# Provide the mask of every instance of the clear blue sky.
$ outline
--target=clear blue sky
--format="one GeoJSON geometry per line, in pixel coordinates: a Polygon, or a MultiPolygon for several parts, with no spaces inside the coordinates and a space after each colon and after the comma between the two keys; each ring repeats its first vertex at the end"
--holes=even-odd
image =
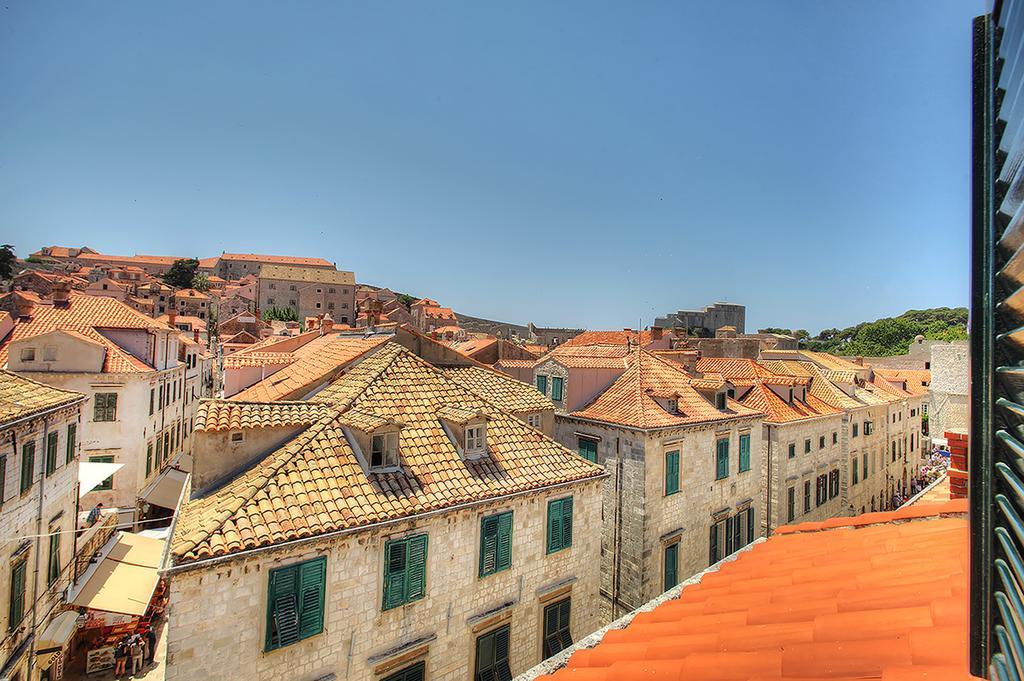
{"type": "Polygon", "coordinates": [[[465,313],[516,322],[610,328],[650,323],[656,314],[724,299],[748,305],[748,325],[820,329],[931,306],[966,305],[968,292],[970,19],[987,8],[984,0],[750,0],[746,2],[215,2],[52,2],[17,0],[0,5],[0,236],[24,255],[42,245],[87,245],[105,252],[209,256],[225,250],[323,256],[357,273],[357,280],[432,297],[465,313]]]}

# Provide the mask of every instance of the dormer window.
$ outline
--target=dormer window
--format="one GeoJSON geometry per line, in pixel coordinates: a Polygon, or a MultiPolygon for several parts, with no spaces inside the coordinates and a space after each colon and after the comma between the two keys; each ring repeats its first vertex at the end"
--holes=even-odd
{"type": "Polygon", "coordinates": [[[399,466],[398,447],[398,432],[388,432],[386,433],[372,435],[372,441],[370,463],[371,468],[387,468],[399,466]]]}
{"type": "Polygon", "coordinates": [[[34,347],[22,348],[20,355],[23,362],[31,362],[35,361],[36,357],[36,351],[34,347]]]}
{"type": "Polygon", "coordinates": [[[678,400],[674,398],[669,398],[667,402],[668,411],[673,414],[679,414],[678,400]]]}
{"type": "Polygon", "coordinates": [[[717,392],[715,399],[715,405],[717,409],[722,410],[726,409],[726,396],[724,392],[717,392]]]}
{"type": "Polygon", "coordinates": [[[466,426],[465,440],[466,444],[465,449],[466,454],[473,455],[484,454],[486,447],[486,425],[482,423],[478,424],[466,426]]]}

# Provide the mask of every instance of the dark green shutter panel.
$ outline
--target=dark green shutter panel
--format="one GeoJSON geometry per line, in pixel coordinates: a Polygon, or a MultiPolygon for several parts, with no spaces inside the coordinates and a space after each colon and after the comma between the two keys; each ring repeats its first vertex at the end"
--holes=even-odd
{"type": "Polygon", "coordinates": [[[26,579],[26,560],[21,560],[12,567],[9,607],[9,629],[14,630],[23,618],[24,614],[25,591],[26,579]]]}
{"type": "Polygon", "coordinates": [[[747,544],[754,540],[755,535],[754,528],[754,516],[755,512],[753,506],[747,510],[747,544]]]}
{"type": "Polygon", "coordinates": [[[542,393],[547,394],[547,377],[544,375],[538,375],[536,378],[537,389],[542,393]]]}
{"type": "Polygon", "coordinates": [[[422,597],[425,593],[426,566],[427,556],[427,535],[423,534],[408,538],[408,561],[407,600],[411,601],[422,597]]]}
{"type": "Polygon", "coordinates": [[[51,585],[59,579],[60,571],[60,560],[59,556],[60,542],[60,533],[55,533],[50,535],[49,542],[48,569],[48,584],[51,585]]]}
{"type": "Polygon", "coordinates": [[[7,456],[0,456],[0,507],[2,507],[6,496],[6,478],[7,456]]]}
{"type": "Polygon", "coordinates": [[[382,681],[424,681],[425,675],[425,662],[421,661],[414,664],[384,678],[382,681]]]}
{"type": "Polygon", "coordinates": [[[502,570],[510,567],[512,559],[512,512],[502,513],[498,518],[498,532],[496,565],[498,570],[502,570]]]}
{"type": "Polygon", "coordinates": [[[572,496],[562,500],[562,548],[572,546],[573,522],[572,512],[573,508],[573,501],[572,496]]]}
{"type": "Polygon", "coordinates": [[[401,540],[388,542],[386,546],[384,588],[385,586],[384,603],[384,610],[403,604],[406,599],[407,541],[401,540]]]}
{"type": "Polygon", "coordinates": [[[740,438],[739,468],[741,472],[750,470],[750,435],[741,435],[740,438]]]}
{"type": "Polygon", "coordinates": [[[666,495],[675,493],[679,491],[679,451],[671,451],[666,454],[665,491],[666,495]]]}
{"type": "Polygon", "coordinates": [[[495,658],[494,677],[495,681],[511,681],[512,677],[510,670],[509,660],[510,648],[510,628],[506,626],[496,631],[494,639],[494,654],[495,658]]]}
{"type": "Polygon", "coordinates": [[[497,570],[498,520],[498,516],[489,516],[482,519],[481,528],[481,540],[480,565],[479,572],[480,576],[491,574],[497,570]]]}
{"type": "Polygon", "coordinates": [[[67,430],[66,455],[66,463],[70,463],[74,459],[76,443],[76,434],[77,428],[76,424],[69,424],[67,430]]]}
{"type": "Polygon", "coordinates": [[[718,523],[712,523],[710,530],[709,563],[713,564],[719,561],[718,551],[719,533],[718,523]]]}
{"type": "Polygon", "coordinates": [[[549,502],[547,523],[548,527],[548,545],[547,549],[548,553],[556,551],[562,546],[561,517],[561,509],[559,500],[554,500],[549,502]]]}
{"type": "Polygon", "coordinates": [[[45,469],[47,477],[55,472],[57,465],[58,435],[55,431],[47,434],[45,461],[45,469]]]}
{"type": "Polygon", "coordinates": [[[666,546],[664,553],[664,591],[670,589],[678,584],[678,553],[679,543],[666,546]]]}
{"type": "Polygon", "coordinates": [[[270,598],[272,632],[269,648],[275,648],[289,645],[298,641],[300,637],[299,628],[297,593],[298,588],[299,572],[298,566],[276,569],[271,573],[270,598]]]}
{"type": "Polygon", "coordinates": [[[24,443],[22,450],[21,485],[21,492],[24,492],[32,486],[34,471],[34,460],[35,442],[24,443]]]}
{"type": "Polygon", "coordinates": [[[300,567],[300,618],[299,622],[300,636],[303,638],[320,633],[323,628],[323,617],[326,570],[326,557],[304,563],[300,567]]]}

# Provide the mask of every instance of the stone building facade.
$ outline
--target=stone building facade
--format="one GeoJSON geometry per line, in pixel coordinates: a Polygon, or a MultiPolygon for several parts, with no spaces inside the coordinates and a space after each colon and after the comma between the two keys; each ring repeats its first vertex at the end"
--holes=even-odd
{"type": "Polygon", "coordinates": [[[320,315],[330,315],[334,321],[343,324],[354,324],[356,315],[355,302],[355,275],[351,272],[339,271],[334,269],[266,264],[260,268],[257,289],[257,307],[262,313],[272,307],[292,309],[299,320],[320,315]]]}
{"type": "Polygon", "coordinates": [[[931,397],[928,409],[929,431],[934,437],[942,437],[945,432],[967,433],[969,423],[969,406],[968,401],[969,387],[968,356],[969,348],[966,342],[961,343],[937,344],[931,346],[931,397]]]}
{"type": "Polygon", "coordinates": [[[0,565],[0,679],[37,679],[54,661],[54,655],[37,655],[36,644],[39,636],[64,609],[63,594],[74,578],[76,513],[78,497],[78,460],[81,405],[86,396],[74,392],[61,390],[0,370],[0,406],[4,415],[0,426],[0,522],[4,535],[4,558],[0,565]]]}
{"type": "Polygon", "coordinates": [[[686,329],[703,328],[713,332],[724,326],[734,327],[735,331],[740,334],[745,333],[745,306],[731,303],[718,302],[698,310],[679,310],[663,317],[657,317],[653,325],[665,328],[682,328],[686,329]]]}

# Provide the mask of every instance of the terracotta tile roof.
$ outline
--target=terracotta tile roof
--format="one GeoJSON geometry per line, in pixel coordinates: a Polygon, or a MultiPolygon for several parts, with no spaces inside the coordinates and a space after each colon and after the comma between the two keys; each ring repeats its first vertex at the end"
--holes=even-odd
{"type": "Polygon", "coordinates": [[[554,404],[544,395],[539,392],[533,385],[519,381],[503,373],[485,367],[446,367],[441,369],[445,375],[502,410],[518,413],[554,409],[554,404]]]}
{"type": "MultiPolygon", "coordinates": [[[[254,352],[240,351],[224,358],[224,369],[237,369],[251,367],[269,366],[293,363],[296,358],[294,354],[289,352],[254,352]]],[[[234,342],[229,339],[224,342],[234,342]]]]}
{"type": "Polygon", "coordinates": [[[210,296],[200,291],[189,288],[187,289],[182,289],[175,292],[174,297],[187,299],[192,298],[206,300],[210,298],[210,296]]]}
{"type": "MultiPolygon", "coordinates": [[[[447,341],[446,344],[453,349],[470,357],[490,348],[498,342],[496,338],[471,338],[464,341],[447,341]]],[[[442,327],[442,329],[435,329],[435,332],[442,332],[444,328],[450,327],[442,327]]],[[[451,327],[460,330],[458,327],[451,327]]]]}
{"type": "Polygon", "coordinates": [[[334,268],[328,269],[322,267],[312,268],[308,266],[281,265],[275,264],[263,264],[260,269],[260,279],[266,279],[355,286],[355,276],[353,272],[345,271],[339,271],[334,268]]]}
{"type": "Polygon", "coordinates": [[[930,370],[921,370],[899,369],[900,370],[878,368],[873,371],[888,380],[905,381],[907,386],[907,392],[913,395],[919,396],[928,394],[930,392],[931,374],[930,370]]]}
{"type": "MultiPolygon", "coordinates": [[[[195,330],[205,331],[207,327],[206,321],[198,317],[186,315],[176,315],[176,324],[174,328],[177,328],[177,324],[188,324],[195,330]]],[[[170,326],[170,317],[167,313],[154,318],[158,321],[170,326]]]]}
{"type": "Polygon", "coordinates": [[[257,403],[215,399],[205,399],[197,406],[195,418],[195,429],[201,431],[217,431],[286,426],[309,426],[330,414],[330,408],[326,405],[307,402],[291,402],[257,403]]]}
{"type": "Polygon", "coordinates": [[[875,372],[870,383],[881,391],[899,399],[904,399],[912,395],[909,392],[904,390],[886,379],[882,375],[875,372]]]}
{"type": "Polygon", "coordinates": [[[168,327],[113,298],[86,295],[71,290],[67,305],[37,304],[34,308],[31,319],[16,319],[13,331],[0,341],[0,366],[6,366],[10,342],[40,335],[55,330],[74,331],[94,342],[102,344],[106,349],[103,371],[107,373],[122,373],[154,370],[148,364],[135,357],[102,334],[101,329],[128,329],[168,331],[168,327]]]}
{"type": "Polygon", "coordinates": [[[832,370],[860,372],[866,369],[864,366],[838,356],[829,353],[800,350],[800,354],[806,358],[817,363],[824,368],[832,370]]]}
{"type": "Polygon", "coordinates": [[[635,343],[639,342],[641,346],[645,346],[652,341],[652,335],[650,331],[641,331],[643,332],[620,330],[622,331],[586,331],[567,340],[558,347],[575,347],[595,345],[620,345],[625,346],[630,342],[635,343]]]}
{"type": "Polygon", "coordinates": [[[697,423],[718,421],[748,416],[761,416],[760,412],[729,399],[725,410],[720,411],[693,386],[693,378],[676,365],[639,348],[631,353],[626,371],[608,388],[586,407],[571,414],[576,417],[646,429],[687,425],[697,423]],[[671,413],[656,401],[656,397],[677,399],[679,413],[671,413]]]}
{"type": "Polygon", "coordinates": [[[234,261],[252,261],[264,264],[309,266],[331,268],[335,268],[334,264],[322,258],[295,257],[246,253],[223,253],[219,256],[219,260],[234,261]]]}
{"type": "Polygon", "coordinates": [[[659,681],[663,679],[695,681],[766,679],[885,679],[891,681],[972,679],[967,671],[969,531],[965,500],[787,527],[680,591],[679,596],[635,616],[625,628],[608,631],[595,647],[574,652],[566,666],[544,679],[559,681],[659,681]]]}
{"type": "Polygon", "coordinates": [[[0,370],[0,427],[4,427],[11,422],[53,408],[72,404],[77,401],[84,400],[86,396],[81,393],[56,388],[4,370],[0,370]]]}
{"type": "MultiPolygon", "coordinates": [[[[809,393],[831,406],[842,409],[857,409],[863,407],[865,403],[850,396],[828,379],[818,366],[808,361],[780,360],[764,360],[759,362],[776,373],[787,373],[792,375],[809,377],[811,381],[809,393]]],[[[871,404],[877,403],[873,397],[871,404]]]]}
{"type": "Polygon", "coordinates": [[[203,497],[186,502],[179,515],[171,545],[173,560],[180,563],[388,520],[395,520],[439,509],[578,480],[601,477],[604,469],[584,460],[509,413],[495,407],[399,345],[390,342],[315,397],[311,404],[329,407],[329,414],[226,484],[203,497]],[[353,451],[343,429],[353,422],[369,418],[373,424],[383,418],[400,422],[401,472],[366,473],[353,451]],[[487,456],[464,461],[443,429],[437,412],[447,405],[487,413],[487,456]]]}
{"type": "Polygon", "coordinates": [[[170,267],[175,261],[181,259],[173,256],[161,256],[143,255],[125,256],[96,253],[87,253],[83,252],[76,256],[76,259],[99,263],[131,263],[151,265],[162,265],[170,267]]]}
{"type": "Polygon", "coordinates": [[[630,350],[625,344],[619,345],[600,345],[568,346],[564,344],[557,347],[537,362],[539,363],[551,358],[568,368],[599,368],[624,369],[627,365],[627,360],[630,350]]]}
{"type": "Polygon", "coordinates": [[[531,368],[535,366],[539,360],[527,360],[504,358],[500,358],[496,364],[497,366],[499,364],[504,367],[513,368],[531,368]]]}
{"type": "MultiPolygon", "coordinates": [[[[770,370],[765,366],[751,359],[733,358],[701,358],[696,365],[697,371],[703,373],[717,373],[733,384],[739,386],[749,386],[759,381],[766,381],[773,385],[809,385],[809,379],[803,376],[781,375],[770,370]]],[[[655,353],[662,357],[662,353],[655,353]]]]}
{"type": "Polygon", "coordinates": [[[457,321],[457,318],[452,308],[431,306],[425,306],[422,310],[423,316],[432,319],[438,319],[453,320],[457,321]]]}
{"type": "Polygon", "coordinates": [[[808,392],[805,402],[795,397],[790,403],[783,399],[771,389],[767,383],[759,382],[742,398],[742,404],[753,409],[764,412],[766,422],[775,423],[782,423],[843,413],[843,410],[826,403],[808,392]]]}
{"type": "MultiPolygon", "coordinates": [[[[301,398],[319,386],[337,377],[338,373],[352,363],[385,343],[391,337],[382,335],[366,338],[329,333],[314,339],[289,354],[293,359],[288,365],[231,398],[243,401],[274,401],[301,398]]],[[[252,355],[235,354],[225,360],[226,367],[230,358],[239,358],[242,362],[252,355]]],[[[261,356],[265,356],[284,353],[257,353],[261,356]]]]}

